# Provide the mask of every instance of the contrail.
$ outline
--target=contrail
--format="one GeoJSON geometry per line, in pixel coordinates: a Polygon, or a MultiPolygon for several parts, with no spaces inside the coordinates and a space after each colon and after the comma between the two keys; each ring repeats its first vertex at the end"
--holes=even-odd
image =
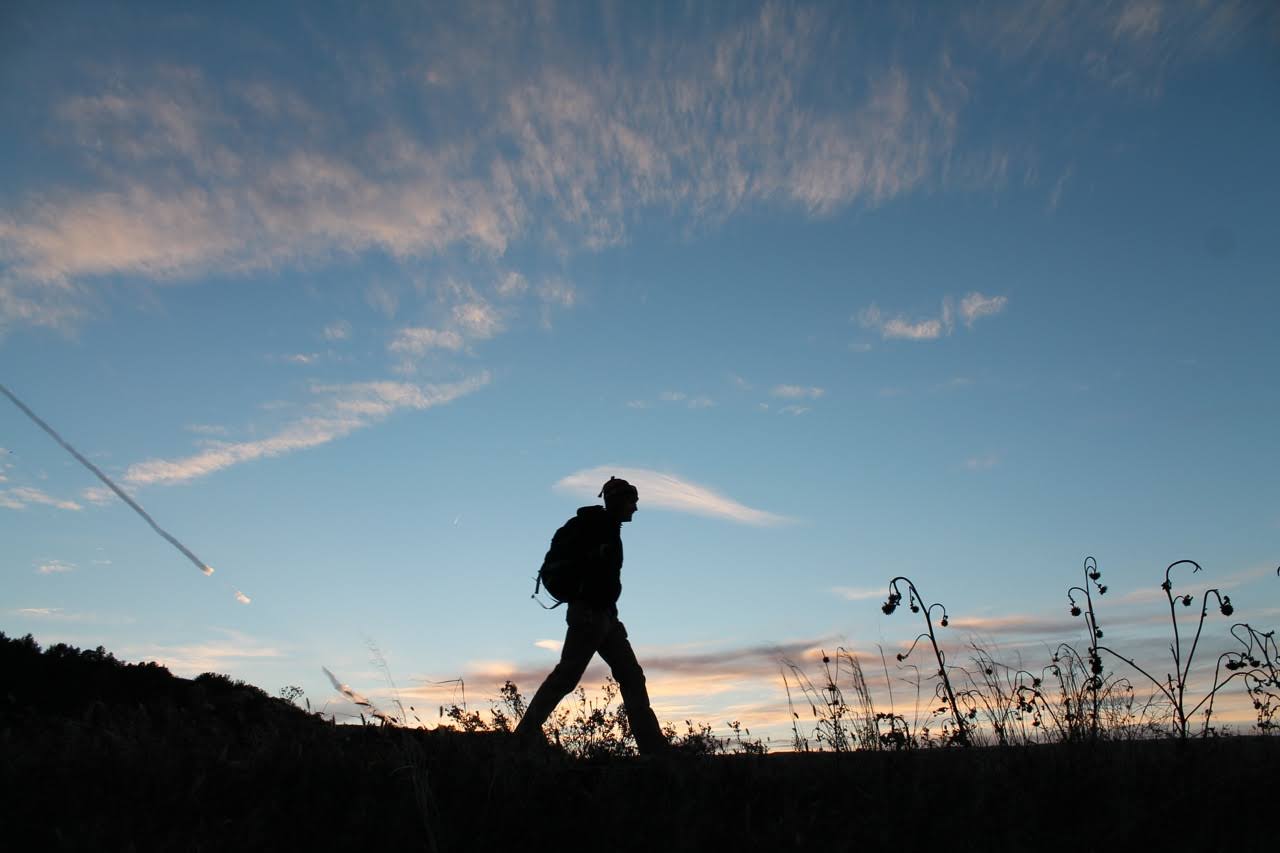
{"type": "Polygon", "coordinates": [[[200,559],[189,549],[157,524],[147,512],[98,468],[68,443],[52,428],[1,383],[0,391],[6,396],[33,421],[96,476],[150,525],[152,529],[174,546],[207,576],[213,574],[214,570],[200,559]]]}

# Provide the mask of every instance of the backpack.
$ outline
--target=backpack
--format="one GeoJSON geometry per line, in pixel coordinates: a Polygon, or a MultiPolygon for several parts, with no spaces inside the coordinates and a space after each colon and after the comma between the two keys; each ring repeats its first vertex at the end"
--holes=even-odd
{"type": "Polygon", "coordinates": [[[550,607],[543,605],[545,609],[553,609],[568,601],[580,592],[586,580],[586,558],[580,538],[581,521],[576,517],[566,522],[555,534],[536,577],[534,597],[536,601],[540,587],[557,602],[550,607]]]}

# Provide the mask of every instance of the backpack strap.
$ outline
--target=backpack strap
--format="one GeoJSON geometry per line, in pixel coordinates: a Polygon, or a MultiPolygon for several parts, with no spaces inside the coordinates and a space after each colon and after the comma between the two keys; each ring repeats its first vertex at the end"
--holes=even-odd
{"type": "Polygon", "coordinates": [[[541,607],[545,610],[553,610],[566,602],[554,599],[556,604],[548,606],[538,597],[542,582],[542,568],[540,568],[535,578],[535,589],[531,597],[541,607]]]}

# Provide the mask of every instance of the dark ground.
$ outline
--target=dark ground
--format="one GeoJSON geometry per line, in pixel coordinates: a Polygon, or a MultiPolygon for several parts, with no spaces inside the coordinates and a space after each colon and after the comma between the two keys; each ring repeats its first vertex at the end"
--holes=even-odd
{"type": "Polygon", "coordinates": [[[215,675],[180,680],[158,665],[123,665],[106,653],[55,646],[42,653],[34,643],[0,636],[0,833],[7,849],[216,851],[322,849],[516,850],[569,849],[673,851],[790,850],[1110,850],[1157,845],[1166,850],[1273,849],[1280,739],[1236,737],[1181,743],[1157,740],[1024,747],[813,754],[679,756],[660,759],[574,760],[555,750],[517,751],[504,735],[334,725],[259,690],[215,675]]]}

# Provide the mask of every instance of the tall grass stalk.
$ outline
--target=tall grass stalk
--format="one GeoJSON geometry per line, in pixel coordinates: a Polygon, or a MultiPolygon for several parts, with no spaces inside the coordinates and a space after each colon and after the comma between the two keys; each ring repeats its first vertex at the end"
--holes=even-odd
{"type": "Polygon", "coordinates": [[[939,648],[932,620],[932,612],[936,608],[941,610],[940,627],[948,626],[948,618],[945,606],[940,603],[925,605],[914,583],[906,577],[898,576],[890,581],[888,598],[882,606],[882,611],[889,616],[897,609],[903,597],[898,584],[905,584],[908,592],[908,607],[913,612],[923,612],[927,631],[918,635],[906,652],[896,655],[900,662],[907,659],[922,639],[928,638],[938,665],[937,674],[939,681],[937,692],[939,699],[945,699],[950,710],[955,729],[951,736],[956,743],[965,746],[970,745],[971,739],[968,722],[959,709],[949,675],[944,652],[939,648]]]}
{"type": "MultiPolygon", "coordinates": [[[[821,687],[816,686],[798,665],[790,661],[784,661],[784,677],[790,705],[790,685],[786,675],[787,669],[810,706],[815,721],[815,740],[836,752],[847,752],[859,749],[874,749],[879,747],[878,719],[871,693],[859,660],[851,651],[840,647],[833,658],[822,652],[823,682],[821,687]],[[842,672],[856,703],[852,707],[846,699],[846,689],[840,685],[842,672]]],[[[795,724],[799,717],[791,706],[795,742],[800,740],[795,724]]]]}

